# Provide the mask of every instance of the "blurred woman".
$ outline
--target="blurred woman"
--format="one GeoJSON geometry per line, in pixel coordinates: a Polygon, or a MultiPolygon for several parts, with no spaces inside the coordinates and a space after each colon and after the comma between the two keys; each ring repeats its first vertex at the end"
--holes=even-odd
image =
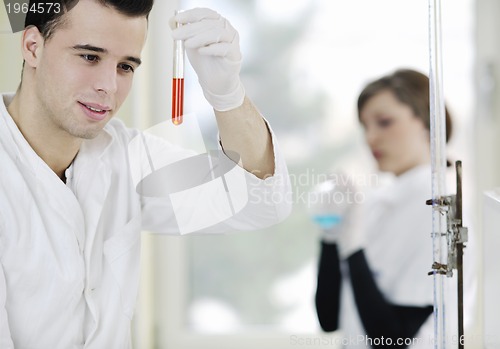
{"type": "MultiPolygon", "coordinates": [[[[346,347],[390,348],[432,348],[433,277],[427,275],[432,266],[432,210],[424,202],[431,198],[429,87],[428,77],[416,71],[406,69],[397,71],[368,84],[361,93],[358,100],[358,114],[366,140],[380,171],[394,173],[395,179],[390,186],[380,189],[362,203],[341,203],[345,208],[340,223],[323,230],[318,275],[316,299],[317,316],[324,331],[344,330],[346,347]]],[[[343,183],[334,183],[338,191],[354,190],[344,178],[343,183]]],[[[451,119],[446,111],[446,141],[451,136],[451,119]]],[[[339,202],[332,203],[332,210],[338,210],[339,202]]]]}

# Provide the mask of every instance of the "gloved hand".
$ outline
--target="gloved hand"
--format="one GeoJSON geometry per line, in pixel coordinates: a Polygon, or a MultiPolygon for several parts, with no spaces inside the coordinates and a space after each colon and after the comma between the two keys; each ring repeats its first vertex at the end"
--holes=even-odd
{"type": "Polygon", "coordinates": [[[310,194],[309,201],[309,211],[314,221],[319,225],[322,230],[321,239],[327,243],[337,243],[341,258],[347,258],[349,255],[358,250],[364,245],[363,234],[363,218],[361,213],[362,207],[358,201],[362,196],[357,195],[358,191],[350,179],[345,174],[339,173],[331,175],[329,179],[317,185],[310,194]]]}
{"type": "Polygon", "coordinates": [[[242,106],[245,95],[245,91],[239,77],[242,58],[239,45],[239,34],[224,17],[212,10],[205,8],[196,8],[178,13],[169,21],[173,24],[172,37],[176,40],[184,40],[187,55],[192,66],[196,72],[205,97],[216,111],[226,111],[242,106]],[[183,24],[179,28],[175,28],[175,23],[183,24]]]}
{"type": "Polygon", "coordinates": [[[351,209],[350,200],[352,193],[351,186],[340,180],[340,176],[334,174],[327,180],[316,185],[309,194],[308,207],[310,216],[316,224],[318,224],[322,232],[322,238],[325,242],[332,243],[336,242],[342,229],[345,225],[344,222],[348,213],[351,209]]]}
{"type": "Polygon", "coordinates": [[[365,221],[364,206],[359,204],[353,204],[347,211],[343,222],[344,228],[338,239],[337,244],[340,259],[346,259],[354,253],[364,248],[365,242],[365,232],[367,228],[365,225],[365,221]]]}

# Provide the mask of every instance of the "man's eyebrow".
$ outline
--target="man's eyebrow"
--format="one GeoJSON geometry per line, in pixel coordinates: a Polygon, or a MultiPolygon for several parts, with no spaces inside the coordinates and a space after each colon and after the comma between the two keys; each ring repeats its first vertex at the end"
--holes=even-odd
{"type": "Polygon", "coordinates": [[[90,45],[86,44],[82,44],[84,45],[76,45],[72,47],[73,49],[78,50],[83,50],[96,52],[101,53],[107,53],[108,51],[106,49],[90,45]]]}
{"type": "MultiPolygon", "coordinates": [[[[99,53],[108,53],[108,50],[103,48],[94,46],[88,44],[85,44],[81,45],[76,45],[72,47],[75,50],[80,50],[91,51],[99,53]]],[[[133,62],[137,64],[137,66],[141,65],[142,62],[140,58],[135,57],[131,56],[126,56],[125,59],[131,62],[133,62]]]]}
{"type": "Polygon", "coordinates": [[[141,59],[140,59],[136,57],[129,56],[125,57],[125,59],[131,62],[137,63],[136,64],[137,66],[141,65],[142,62],[141,59]]]}

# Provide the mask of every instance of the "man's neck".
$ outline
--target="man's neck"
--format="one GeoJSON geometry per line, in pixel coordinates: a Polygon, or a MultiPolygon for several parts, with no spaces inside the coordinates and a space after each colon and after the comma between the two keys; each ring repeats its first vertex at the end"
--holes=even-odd
{"type": "Polygon", "coordinates": [[[16,93],[13,100],[7,108],[14,121],[28,143],[37,154],[61,179],[65,179],[65,171],[70,165],[77,154],[83,140],[73,137],[62,130],[47,124],[46,119],[42,116],[36,102],[32,96],[26,96],[20,87],[16,93]]]}

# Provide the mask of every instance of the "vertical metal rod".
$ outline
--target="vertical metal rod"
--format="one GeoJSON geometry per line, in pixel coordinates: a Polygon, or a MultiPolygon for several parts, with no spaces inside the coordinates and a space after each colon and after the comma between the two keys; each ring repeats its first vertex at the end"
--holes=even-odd
{"type": "MultiPolygon", "coordinates": [[[[445,265],[447,264],[447,241],[446,236],[447,228],[446,215],[443,211],[443,207],[438,203],[440,198],[446,194],[445,181],[446,158],[445,151],[445,115],[442,78],[441,35],[441,5],[440,0],[429,0],[429,42],[430,70],[429,74],[430,88],[430,114],[431,120],[430,127],[431,149],[432,189],[433,208],[432,213],[432,227],[433,261],[445,265]]],[[[445,275],[434,272],[434,349],[445,349],[447,343],[445,313],[445,275]]]]}
{"type": "MultiPolygon", "coordinates": [[[[464,349],[464,324],[463,301],[463,248],[464,246],[462,242],[458,242],[457,245],[457,284],[458,300],[457,304],[458,310],[458,349],[464,349]]],[[[457,226],[462,227],[463,225],[462,218],[463,220],[462,207],[462,165],[461,161],[456,161],[456,174],[457,178],[456,183],[457,187],[456,200],[456,219],[460,222],[457,226]]]]}

